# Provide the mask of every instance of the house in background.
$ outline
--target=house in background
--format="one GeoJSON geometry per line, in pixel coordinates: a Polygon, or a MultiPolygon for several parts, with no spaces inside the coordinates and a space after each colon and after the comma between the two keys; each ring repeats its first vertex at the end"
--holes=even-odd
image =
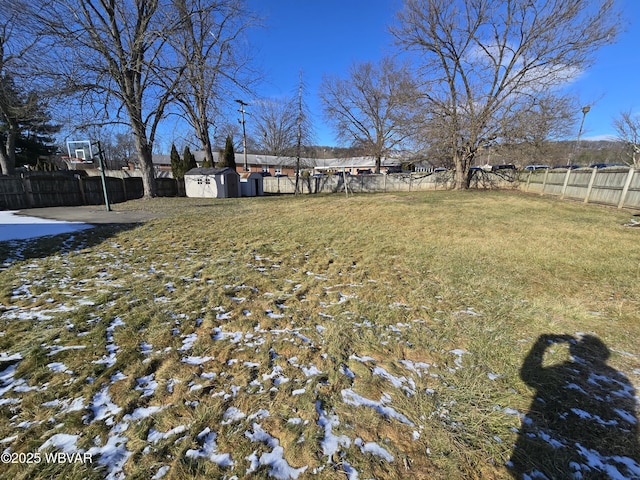
{"type": "Polygon", "coordinates": [[[241,190],[239,173],[230,168],[194,168],[185,173],[184,179],[185,183],[185,192],[187,197],[202,198],[235,198],[240,197],[241,190]]]}
{"type": "MultiPolygon", "coordinates": [[[[356,175],[364,172],[371,173],[375,171],[376,161],[374,157],[351,157],[349,158],[321,159],[315,160],[315,164],[313,170],[315,174],[339,173],[344,172],[348,174],[356,175]]],[[[381,173],[387,173],[395,170],[401,167],[401,161],[397,159],[392,159],[384,157],[381,160],[381,173]]]]}
{"type": "MultiPolygon", "coordinates": [[[[286,157],[257,154],[247,154],[246,169],[244,162],[244,153],[235,153],[236,171],[240,173],[260,173],[266,176],[295,176],[296,166],[298,161],[297,157],[286,157]]],[[[361,172],[375,169],[375,159],[371,157],[361,157],[320,159],[300,157],[300,170],[318,174],[323,173],[328,174],[345,171],[346,173],[355,175],[361,172]]],[[[157,177],[170,175],[171,169],[170,155],[159,155],[153,154],[153,163],[157,177]]],[[[381,161],[381,173],[398,170],[401,164],[401,160],[384,157],[381,161]]],[[[193,151],[197,166],[202,167],[205,154],[201,151],[193,151]]],[[[214,162],[218,163],[219,153],[213,152],[214,162]]],[[[134,164],[129,168],[137,168],[134,164]]]]}

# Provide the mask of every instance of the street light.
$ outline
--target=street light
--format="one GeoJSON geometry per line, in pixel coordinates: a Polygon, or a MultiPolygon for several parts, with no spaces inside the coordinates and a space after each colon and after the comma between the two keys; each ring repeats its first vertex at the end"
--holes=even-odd
{"type": "Polygon", "coordinates": [[[584,106],[581,110],[583,115],[582,118],[577,138],[576,147],[576,154],[578,150],[579,150],[581,137],[585,120],[586,115],[590,110],[590,106],[586,105],[588,106],[584,106]]]}
{"type": "Polygon", "coordinates": [[[249,171],[247,157],[246,137],[245,120],[245,112],[244,107],[249,105],[242,100],[237,99],[236,102],[240,104],[240,109],[238,110],[242,115],[242,120],[239,122],[242,124],[243,134],[243,142],[244,164],[244,171],[249,171]]]}

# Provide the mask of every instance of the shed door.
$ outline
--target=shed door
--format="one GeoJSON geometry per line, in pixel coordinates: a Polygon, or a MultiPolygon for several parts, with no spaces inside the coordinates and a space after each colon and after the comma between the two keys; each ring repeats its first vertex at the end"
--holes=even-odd
{"type": "Polygon", "coordinates": [[[238,189],[238,183],[233,175],[228,175],[226,179],[225,180],[227,183],[227,196],[230,198],[235,198],[240,197],[240,195],[238,189]]]}

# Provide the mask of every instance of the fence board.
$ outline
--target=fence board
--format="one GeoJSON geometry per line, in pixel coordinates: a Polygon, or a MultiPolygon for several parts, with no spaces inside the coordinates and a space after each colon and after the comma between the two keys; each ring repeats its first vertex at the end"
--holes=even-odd
{"type": "Polygon", "coordinates": [[[565,187],[563,182],[567,179],[565,170],[553,171],[533,171],[521,175],[520,188],[526,192],[561,196],[564,185],[564,197],[583,201],[587,203],[594,203],[636,209],[640,208],[640,177],[635,170],[631,170],[627,167],[611,167],[603,169],[578,169],[572,171],[565,187]],[[628,182],[627,190],[624,189],[628,182]]]}

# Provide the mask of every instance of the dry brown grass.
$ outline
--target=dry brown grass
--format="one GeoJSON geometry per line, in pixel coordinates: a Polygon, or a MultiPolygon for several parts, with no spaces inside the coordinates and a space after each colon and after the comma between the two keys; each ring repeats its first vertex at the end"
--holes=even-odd
{"type": "MultiPolygon", "coordinates": [[[[38,390],[8,390],[0,399],[17,398],[0,406],[0,440],[10,438],[0,448],[20,452],[34,451],[56,432],[78,435],[77,448],[88,450],[99,437],[104,445],[116,425],[139,407],[160,406],[166,408],[142,420],[128,422],[126,448],[133,454],[123,468],[128,478],[150,478],[163,466],[170,466],[166,478],[244,478],[252,452],[268,453],[274,448],[248,439],[255,422],[279,442],[291,467],[309,466],[300,478],[344,478],[349,464],[365,478],[509,478],[504,462],[509,460],[521,421],[511,410],[526,414],[534,392],[519,378],[523,360],[539,335],[588,332],[602,339],[613,353],[608,363],[639,386],[640,255],[637,230],[623,227],[630,214],[619,210],[500,192],[436,192],[388,195],[277,197],[225,200],[161,199],[125,203],[114,208],[163,212],[163,217],[133,229],[108,227],[80,233],[60,247],[64,237],[0,245],[0,254],[20,253],[24,259],[6,265],[0,274],[0,352],[23,355],[13,377],[38,390]],[[224,469],[205,459],[190,459],[185,452],[203,446],[197,435],[208,427],[217,434],[218,453],[230,453],[236,466],[224,469]],[[87,407],[104,385],[120,410],[110,422],[92,420],[87,407]],[[319,408],[338,419],[332,434],[350,439],[330,456],[323,455],[319,408]],[[412,426],[371,407],[346,403],[342,392],[350,391],[404,415],[412,426]],[[394,457],[393,462],[362,450],[356,443],[376,442],[394,457]],[[158,386],[152,395],[143,396],[136,379],[152,374],[158,386]],[[155,443],[148,441],[150,431],[167,432],[183,424],[186,431],[155,443]],[[65,413],[60,406],[41,406],[84,398],[82,411],[65,413]],[[224,423],[228,407],[238,408],[246,417],[224,423]],[[198,366],[182,362],[185,356],[214,357],[198,366]],[[115,365],[97,363],[116,344],[115,365]],[[74,375],[52,372],[48,363],[62,362],[74,375]],[[49,356],[52,347],[84,345],[49,356]],[[270,416],[248,418],[263,408],[270,416]],[[45,311],[50,318],[34,320],[36,313],[45,311]],[[186,336],[194,334],[192,346],[185,348],[186,336]],[[152,345],[151,353],[142,352],[142,342],[152,345]],[[123,324],[107,331],[117,317],[123,324]],[[119,370],[127,379],[111,380],[119,370]],[[405,377],[401,387],[391,381],[405,377]],[[381,367],[392,377],[380,376],[381,367]]],[[[106,473],[95,465],[8,465],[5,474],[15,478],[101,478],[106,473]]],[[[557,363],[566,358],[566,350],[557,349],[545,361],[557,363]]],[[[260,466],[250,477],[266,478],[270,467],[260,466]]]]}

